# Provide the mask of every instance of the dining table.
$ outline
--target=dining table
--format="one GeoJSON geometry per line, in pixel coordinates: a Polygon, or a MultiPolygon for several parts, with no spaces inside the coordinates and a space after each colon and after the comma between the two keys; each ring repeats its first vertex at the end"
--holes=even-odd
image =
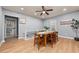
{"type": "MultiPolygon", "coordinates": [[[[48,34],[52,35],[50,34],[56,31],[46,31],[44,32],[37,32],[37,35],[41,35],[40,36],[43,35],[44,35],[44,45],[46,48],[47,42],[47,38],[48,34]]],[[[41,40],[39,36],[39,40],[40,41],[41,40]]]]}
{"type": "Polygon", "coordinates": [[[52,45],[58,41],[58,32],[56,31],[43,31],[41,32],[36,32],[34,35],[34,47],[35,45],[38,47],[38,51],[39,50],[42,43],[43,43],[44,47],[47,47],[49,42],[50,42],[52,48],[54,46],[52,45]]]}

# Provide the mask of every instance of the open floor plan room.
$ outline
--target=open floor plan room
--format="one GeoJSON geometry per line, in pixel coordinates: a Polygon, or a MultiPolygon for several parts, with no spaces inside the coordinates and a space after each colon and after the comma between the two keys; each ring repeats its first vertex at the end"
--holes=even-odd
{"type": "Polygon", "coordinates": [[[79,6],[0,6],[0,53],[79,53],[79,6]]]}

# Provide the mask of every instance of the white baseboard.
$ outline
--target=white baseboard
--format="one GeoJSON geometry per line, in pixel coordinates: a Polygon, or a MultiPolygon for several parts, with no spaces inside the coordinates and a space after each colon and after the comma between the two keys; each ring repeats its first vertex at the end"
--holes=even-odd
{"type": "Polygon", "coordinates": [[[29,38],[25,37],[26,38],[22,37],[17,38],[19,39],[22,39],[27,40],[34,39],[34,36],[29,38]]]}
{"type": "Polygon", "coordinates": [[[26,38],[29,39],[34,39],[34,37],[30,37],[32,38],[26,38]]]}
{"type": "Polygon", "coordinates": [[[5,40],[2,40],[0,43],[0,47],[2,44],[3,43],[5,42],[5,40]]]}
{"type": "Polygon", "coordinates": [[[60,35],[57,36],[69,39],[75,39],[72,37],[68,37],[60,35]]]}
{"type": "MultiPolygon", "coordinates": [[[[20,37],[17,39],[22,39],[26,40],[33,39],[35,37],[27,38],[20,37]]],[[[70,39],[75,39],[72,37],[68,37],[60,35],[57,36],[60,37],[70,39]]]]}
{"type": "Polygon", "coordinates": [[[25,38],[24,37],[20,37],[17,39],[24,39],[25,41],[25,38]]]}

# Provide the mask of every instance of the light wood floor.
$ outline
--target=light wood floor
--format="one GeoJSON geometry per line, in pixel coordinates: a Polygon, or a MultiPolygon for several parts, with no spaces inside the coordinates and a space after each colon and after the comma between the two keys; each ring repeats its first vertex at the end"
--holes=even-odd
{"type": "Polygon", "coordinates": [[[3,53],[15,53],[13,52],[18,53],[54,53],[52,52],[57,53],[79,53],[79,41],[71,40],[72,39],[59,38],[59,40],[56,44],[55,43],[53,48],[52,49],[50,45],[49,45],[46,47],[41,47],[39,51],[38,51],[37,47],[34,47],[33,44],[33,39],[31,40],[25,40],[21,39],[21,40],[14,39],[8,40],[4,43],[2,45],[0,48],[0,52],[3,53]]]}

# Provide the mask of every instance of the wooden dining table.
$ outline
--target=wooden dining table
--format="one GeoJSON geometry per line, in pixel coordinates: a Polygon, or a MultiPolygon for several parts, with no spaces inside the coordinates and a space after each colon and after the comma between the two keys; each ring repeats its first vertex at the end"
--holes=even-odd
{"type": "MultiPolygon", "coordinates": [[[[47,36],[48,34],[52,35],[50,34],[56,31],[46,31],[44,32],[38,32],[37,35],[44,35],[44,44],[45,48],[47,44],[47,36]]],[[[41,40],[39,36],[39,42],[41,40]]]]}
{"type": "MultiPolygon", "coordinates": [[[[39,38],[38,38],[38,42],[40,42],[41,41],[41,38],[40,37],[43,35],[43,39],[44,39],[44,45],[45,47],[47,46],[47,40],[49,39],[47,38],[49,34],[51,39],[55,39],[56,42],[56,36],[54,36],[54,38],[52,38],[52,35],[54,33],[56,34],[57,33],[58,36],[58,32],[57,31],[45,31],[45,32],[37,32],[36,34],[38,35],[39,38]]],[[[40,44],[38,43],[38,50],[40,48],[40,44]]],[[[53,47],[53,44],[51,45],[53,47]]],[[[52,43],[53,43],[53,42],[52,43]]]]}

